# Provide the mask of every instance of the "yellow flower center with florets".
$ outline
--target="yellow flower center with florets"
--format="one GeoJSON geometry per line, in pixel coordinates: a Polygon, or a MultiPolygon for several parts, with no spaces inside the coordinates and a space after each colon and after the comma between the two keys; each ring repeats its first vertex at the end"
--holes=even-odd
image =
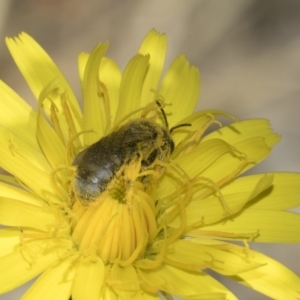
{"type": "Polygon", "coordinates": [[[72,236],[80,251],[87,255],[94,253],[100,257],[104,263],[118,263],[124,265],[131,263],[137,259],[142,257],[148,244],[153,238],[157,228],[156,223],[154,200],[144,191],[145,187],[141,182],[137,180],[138,174],[137,163],[132,163],[124,167],[119,176],[115,177],[104,192],[99,196],[95,203],[87,206],[83,205],[77,200],[72,208],[75,215],[72,228],[73,230],[72,236]]]}

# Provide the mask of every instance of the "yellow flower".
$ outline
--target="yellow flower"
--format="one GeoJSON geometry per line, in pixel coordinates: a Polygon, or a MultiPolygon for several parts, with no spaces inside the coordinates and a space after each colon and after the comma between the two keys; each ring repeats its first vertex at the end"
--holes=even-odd
{"type": "MultiPolygon", "coordinates": [[[[24,33],[15,39],[7,39],[7,45],[16,63],[37,99],[37,110],[32,109],[7,85],[0,83],[1,106],[0,111],[0,166],[12,175],[0,175],[0,223],[6,226],[0,230],[0,293],[5,293],[40,275],[21,299],[98,299],[160,299],[159,294],[171,300],[171,294],[188,299],[236,299],[233,293],[205,271],[212,270],[273,298],[299,299],[300,278],[277,261],[250,249],[249,242],[300,243],[300,216],[287,210],[300,204],[299,173],[280,173],[239,176],[266,158],[279,139],[266,120],[259,119],[240,121],[221,111],[210,110],[193,113],[199,96],[199,73],[182,55],[176,58],[161,81],[167,45],[167,37],[152,30],[145,38],[137,54],[131,59],[122,74],[114,61],[104,56],[109,44],[100,44],[89,54],[79,55],[79,70],[83,101],[83,111],[71,88],[53,61],[31,37],[24,33]],[[97,172],[96,181],[106,172],[110,174],[106,183],[97,189],[96,197],[91,199],[85,183],[78,185],[80,178],[78,162],[86,158],[80,152],[103,137],[132,125],[130,120],[146,120],[154,134],[145,147],[124,143],[127,152],[119,152],[124,141],[116,139],[108,147],[101,166],[91,163],[97,172]],[[220,123],[217,118],[221,116],[231,119],[232,124],[219,128],[220,123]],[[173,150],[170,135],[176,145],[173,150]],[[214,130],[207,135],[207,129],[214,130]],[[164,119],[164,111],[169,127],[164,119]]],[[[137,124],[139,135],[145,134],[137,124]]]]}

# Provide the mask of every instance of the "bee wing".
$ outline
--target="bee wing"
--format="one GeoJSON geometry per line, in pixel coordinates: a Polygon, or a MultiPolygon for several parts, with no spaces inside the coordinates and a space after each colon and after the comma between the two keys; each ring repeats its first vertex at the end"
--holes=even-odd
{"type": "Polygon", "coordinates": [[[121,139],[123,139],[122,143],[124,148],[125,145],[125,147],[129,145],[137,144],[141,142],[145,142],[147,140],[151,138],[147,136],[149,135],[145,135],[145,133],[138,133],[140,134],[130,135],[125,136],[121,139]]]}
{"type": "Polygon", "coordinates": [[[149,141],[153,141],[157,137],[157,133],[156,128],[155,128],[147,123],[146,124],[142,122],[140,123],[137,122],[136,124],[131,122],[131,126],[124,128],[124,131],[119,130],[121,131],[118,132],[116,137],[119,141],[118,143],[123,147],[129,146],[132,145],[136,145],[140,143],[144,143],[149,141]]]}

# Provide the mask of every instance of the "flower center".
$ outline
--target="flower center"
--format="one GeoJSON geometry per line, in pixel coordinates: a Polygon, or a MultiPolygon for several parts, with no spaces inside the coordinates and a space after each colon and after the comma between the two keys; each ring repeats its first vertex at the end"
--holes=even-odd
{"type": "Polygon", "coordinates": [[[114,184],[109,186],[108,189],[109,195],[114,199],[122,203],[124,203],[124,201],[126,196],[126,192],[125,179],[121,176],[117,177],[116,177],[114,181],[114,184]]]}
{"type": "Polygon", "coordinates": [[[153,239],[153,235],[157,229],[153,199],[142,190],[142,184],[138,184],[133,187],[128,185],[123,178],[116,179],[113,185],[100,195],[96,202],[88,206],[84,206],[77,200],[72,209],[74,213],[72,228],[73,230],[72,237],[74,241],[78,246],[79,250],[88,255],[95,253],[102,258],[104,263],[114,263],[118,262],[122,264],[130,263],[138,258],[143,257],[148,243],[153,239]]]}

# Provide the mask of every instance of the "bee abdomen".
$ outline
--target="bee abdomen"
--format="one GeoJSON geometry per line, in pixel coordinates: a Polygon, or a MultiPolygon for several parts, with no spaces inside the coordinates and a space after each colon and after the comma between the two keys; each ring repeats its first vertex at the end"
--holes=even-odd
{"type": "Polygon", "coordinates": [[[74,185],[74,189],[79,197],[84,200],[94,201],[105,189],[116,173],[120,168],[123,162],[117,155],[111,155],[108,161],[104,156],[102,160],[98,160],[96,164],[92,162],[81,164],[78,165],[77,171],[75,176],[74,185]]]}

